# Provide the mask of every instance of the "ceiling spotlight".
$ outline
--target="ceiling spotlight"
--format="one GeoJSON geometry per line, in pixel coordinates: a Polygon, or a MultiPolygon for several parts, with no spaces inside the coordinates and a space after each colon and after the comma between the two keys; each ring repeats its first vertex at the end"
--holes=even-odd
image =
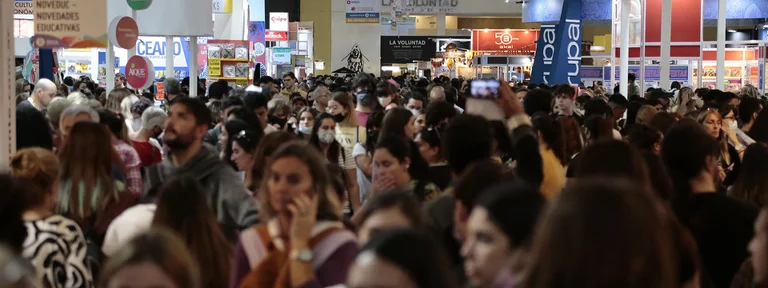
{"type": "Polygon", "coordinates": [[[732,33],[736,33],[737,31],[732,29],[728,29],[727,32],[732,33]]]}

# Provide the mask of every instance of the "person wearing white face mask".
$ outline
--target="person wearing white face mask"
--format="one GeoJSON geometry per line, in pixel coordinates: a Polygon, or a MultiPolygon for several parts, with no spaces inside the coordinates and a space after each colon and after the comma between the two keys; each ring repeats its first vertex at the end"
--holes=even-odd
{"type": "Polygon", "coordinates": [[[392,84],[388,82],[380,82],[376,88],[375,95],[377,96],[379,103],[384,110],[388,110],[399,106],[395,98],[396,92],[396,87],[392,84]]]}
{"type": "Polygon", "coordinates": [[[300,138],[305,140],[309,139],[312,133],[314,124],[315,122],[316,114],[314,109],[310,107],[305,107],[298,111],[297,115],[297,119],[298,123],[294,123],[295,127],[294,127],[297,134],[300,138]]]}
{"type": "MultiPolygon", "coordinates": [[[[356,178],[344,177],[344,181],[346,189],[345,199],[340,199],[344,206],[344,213],[350,213],[353,207],[359,207],[359,196],[357,188],[356,164],[354,158],[348,156],[346,149],[336,139],[336,127],[337,123],[334,120],[332,115],[327,113],[321,113],[315,119],[311,135],[309,139],[310,144],[319,149],[329,163],[337,165],[346,171],[346,175],[352,175],[356,178]],[[355,206],[351,206],[353,201],[356,201],[355,206]],[[352,195],[353,193],[358,195],[352,195]]],[[[343,175],[335,175],[333,176],[343,177],[343,175]]]]}
{"type": "Polygon", "coordinates": [[[413,116],[417,116],[422,113],[422,112],[428,103],[428,99],[423,94],[413,91],[406,94],[406,99],[405,108],[412,112],[413,116]]]}

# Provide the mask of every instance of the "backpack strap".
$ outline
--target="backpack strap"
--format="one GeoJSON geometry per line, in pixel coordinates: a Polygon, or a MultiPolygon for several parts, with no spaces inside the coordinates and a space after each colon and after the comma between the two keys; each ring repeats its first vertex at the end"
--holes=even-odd
{"type": "Polygon", "coordinates": [[[266,257],[267,253],[266,246],[264,241],[264,237],[269,237],[267,232],[265,228],[259,227],[263,225],[260,225],[253,228],[244,231],[240,234],[240,238],[241,244],[244,250],[249,262],[250,267],[254,267],[266,257]]]}
{"type": "Polygon", "coordinates": [[[314,256],[312,260],[314,269],[318,269],[342,246],[348,243],[354,243],[356,239],[354,234],[348,230],[341,228],[333,227],[335,228],[329,228],[313,238],[316,242],[311,245],[314,256]]]}

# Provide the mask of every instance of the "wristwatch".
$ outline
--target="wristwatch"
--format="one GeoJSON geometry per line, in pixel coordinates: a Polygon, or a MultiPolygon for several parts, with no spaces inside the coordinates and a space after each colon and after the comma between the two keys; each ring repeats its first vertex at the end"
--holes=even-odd
{"type": "Polygon", "coordinates": [[[294,260],[302,262],[311,262],[313,258],[313,253],[311,249],[307,248],[303,248],[301,249],[292,249],[289,255],[290,260],[294,260]]]}

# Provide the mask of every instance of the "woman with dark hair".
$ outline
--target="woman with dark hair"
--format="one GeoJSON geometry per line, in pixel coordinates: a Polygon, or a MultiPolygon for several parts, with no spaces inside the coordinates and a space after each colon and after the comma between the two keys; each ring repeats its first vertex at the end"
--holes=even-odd
{"type": "Polygon", "coordinates": [[[99,124],[90,122],[78,122],[73,126],[66,143],[59,154],[61,169],[59,187],[59,195],[56,206],[56,212],[77,222],[88,242],[88,249],[89,267],[93,275],[98,275],[98,269],[101,256],[100,248],[107,230],[111,222],[124,211],[136,203],[137,197],[132,191],[128,190],[124,182],[113,177],[113,163],[121,163],[117,154],[112,145],[110,133],[99,124]]]}
{"type": "Polygon", "coordinates": [[[443,153],[442,144],[442,139],[441,135],[446,132],[438,126],[429,126],[424,129],[416,136],[415,143],[418,145],[419,151],[422,157],[429,165],[429,180],[437,185],[442,191],[448,188],[452,181],[453,176],[443,153]]]}
{"type": "Polygon", "coordinates": [[[253,131],[257,130],[251,125],[239,119],[234,119],[232,120],[226,121],[219,137],[219,143],[223,149],[220,152],[220,158],[227,163],[237,171],[239,171],[235,163],[231,160],[232,156],[232,145],[235,139],[241,132],[246,130],[253,131]]]}
{"type": "Polygon", "coordinates": [[[262,185],[266,167],[273,153],[284,144],[295,140],[295,136],[285,131],[277,131],[279,132],[274,132],[267,135],[260,141],[255,151],[252,168],[250,172],[250,176],[245,179],[244,183],[249,190],[255,195],[262,185]]]}
{"type": "Polygon", "coordinates": [[[344,282],[347,277],[347,270],[358,251],[355,234],[343,229],[339,217],[338,208],[331,199],[329,191],[329,177],[323,156],[308,145],[294,142],[285,145],[273,154],[265,172],[263,184],[258,193],[258,199],[262,206],[263,223],[243,232],[242,238],[250,240],[245,242],[241,241],[241,245],[247,244],[254,249],[237,249],[235,253],[236,264],[229,287],[256,288],[288,287],[315,288],[333,286],[344,282]]]}
{"type": "Polygon", "coordinates": [[[360,205],[360,195],[357,191],[356,163],[353,158],[347,158],[346,149],[336,139],[336,127],[337,123],[332,119],[332,115],[326,113],[322,113],[316,117],[312,133],[309,140],[309,144],[317,149],[325,158],[328,163],[334,164],[340,167],[344,170],[344,175],[331,175],[334,177],[341,177],[346,180],[346,186],[348,194],[346,199],[342,199],[346,214],[355,211],[360,205]],[[349,177],[343,177],[350,174],[355,175],[354,184],[349,177]]]}
{"type": "Polygon", "coordinates": [[[720,153],[720,145],[710,132],[701,125],[691,120],[682,120],[675,124],[666,135],[662,146],[661,157],[671,176],[674,188],[674,194],[672,198],[672,206],[681,224],[689,229],[699,247],[699,254],[704,268],[701,277],[702,283],[712,282],[717,287],[727,287],[740,265],[748,256],[744,248],[752,237],[753,225],[758,213],[757,208],[752,205],[717,192],[715,181],[718,172],[720,153]]]}
{"type": "Polygon", "coordinates": [[[650,191],[650,179],[648,170],[643,157],[639,150],[624,141],[614,140],[603,140],[594,143],[585,149],[581,154],[581,160],[577,169],[576,179],[595,177],[597,176],[614,178],[621,177],[626,179],[633,180],[635,185],[642,186],[650,191]]]}
{"type": "Polygon", "coordinates": [[[663,139],[663,135],[658,129],[642,124],[638,124],[633,126],[627,135],[627,140],[632,144],[639,149],[644,152],[652,153],[656,155],[660,154],[661,144],[663,139]]]}
{"type": "Polygon", "coordinates": [[[125,172],[128,189],[138,196],[142,195],[143,189],[142,176],[140,171],[142,162],[138,154],[131,144],[130,138],[128,138],[126,125],[122,115],[110,111],[102,108],[98,110],[100,123],[111,132],[111,142],[121,159],[125,172]]]}
{"type": "Polygon", "coordinates": [[[529,251],[534,228],[541,212],[546,204],[546,200],[538,189],[522,182],[499,185],[484,192],[476,202],[467,223],[467,237],[461,250],[464,261],[465,270],[468,278],[473,287],[508,287],[513,286],[521,279],[519,270],[523,264],[522,260],[529,251]]]}
{"type": "Polygon", "coordinates": [[[564,167],[568,161],[565,157],[565,145],[562,128],[559,123],[546,114],[542,113],[538,113],[531,118],[533,128],[539,136],[539,150],[542,161],[543,180],[540,188],[543,194],[549,199],[556,197],[560,192],[565,183],[565,179],[566,171],[564,167]]]}
{"type": "Polygon", "coordinates": [[[579,124],[576,120],[571,117],[558,117],[557,121],[563,132],[564,146],[564,157],[566,164],[577,154],[583,150],[584,145],[584,141],[582,132],[581,128],[579,124]]]}
{"type": "Polygon", "coordinates": [[[108,261],[99,280],[98,288],[149,287],[178,288],[203,288],[200,279],[200,268],[182,240],[172,232],[162,229],[153,229],[148,232],[138,235],[129,242],[112,257],[108,261]]]}
{"type": "Polygon", "coordinates": [[[393,287],[426,288],[457,288],[458,286],[452,278],[447,276],[451,274],[444,254],[434,243],[433,239],[425,232],[413,229],[390,231],[377,236],[366,244],[350,268],[347,284],[350,287],[393,287]]]}
{"type": "Polygon", "coordinates": [[[362,214],[359,219],[360,223],[358,231],[358,241],[362,246],[378,234],[394,229],[401,228],[423,228],[423,223],[420,204],[408,190],[394,190],[376,194],[366,206],[367,208],[362,214]]]}
{"type": "Polygon", "coordinates": [[[379,132],[381,128],[384,116],[384,113],[376,111],[370,115],[366,124],[366,132],[367,136],[365,143],[356,143],[352,155],[355,160],[357,177],[357,183],[359,188],[360,200],[361,204],[363,204],[368,200],[368,196],[372,191],[372,183],[371,179],[372,175],[373,153],[375,149],[375,144],[378,138],[379,132]]]}
{"type": "Polygon", "coordinates": [[[184,241],[197,263],[204,263],[205,269],[200,269],[201,288],[216,288],[224,286],[228,283],[232,252],[231,246],[220,227],[216,217],[206,201],[205,192],[196,179],[182,175],[174,178],[164,184],[160,190],[157,207],[152,224],[153,227],[165,227],[179,235],[184,241]]]}
{"type": "Polygon", "coordinates": [[[15,254],[22,254],[24,243],[28,233],[23,218],[27,201],[28,193],[22,182],[8,174],[0,174],[0,187],[3,187],[3,193],[0,193],[0,217],[4,219],[0,225],[0,245],[9,247],[15,254]]]}
{"type": "MultiPolygon", "coordinates": [[[[590,145],[601,140],[614,139],[613,130],[613,121],[610,116],[598,115],[593,115],[585,118],[583,129],[585,137],[584,145],[585,149],[590,145]]],[[[575,177],[578,173],[578,168],[580,164],[582,156],[581,153],[577,153],[570,161],[566,172],[566,176],[569,180],[575,177]]]]}
{"type": "Polygon", "coordinates": [[[762,109],[762,110],[754,121],[754,123],[748,133],[748,136],[757,142],[768,144],[768,109],[762,109]]]}
{"type": "Polygon", "coordinates": [[[242,172],[243,182],[248,184],[248,181],[253,176],[250,174],[254,159],[255,152],[260,140],[262,133],[259,133],[255,130],[242,130],[231,142],[231,155],[229,160],[234,163],[237,169],[236,171],[242,172]]]}
{"type": "Polygon", "coordinates": [[[728,192],[730,196],[750,202],[758,207],[762,207],[768,205],[768,174],[768,148],[768,144],[760,143],[755,143],[747,148],[744,156],[744,160],[741,167],[741,172],[728,192]]]}
{"type": "Polygon", "coordinates": [[[373,193],[396,189],[409,188],[419,201],[424,203],[436,198],[440,193],[440,188],[428,181],[429,177],[427,166],[413,165],[412,159],[421,156],[412,154],[411,146],[407,141],[400,137],[394,136],[390,136],[381,139],[377,144],[373,159],[373,193]]]}
{"type": "Polygon", "coordinates": [[[641,288],[648,287],[667,288],[678,287],[673,237],[655,200],[642,189],[627,182],[608,178],[582,179],[564,190],[559,199],[551,203],[541,220],[534,238],[532,250],[521,287],[530,288],[582,287],[610,287],[641,288]]]}
{"type": "Polygon", "coordinates": [[[394,108],[387,111],[384,117],[381,130],[379,134],[379,141],[385,137],[396,136],[412,140],[415,138],[416,131],[414,125],[414,115],[406,109],[402,108],[394,108]]]}
{"type": "Polygon", "coordinates": [[[719,112],[713,109],[708,109],[702,112],[698,117],[697,122],[703,126],[709,134],[718,141],[719,151],[719,175],[718,179],[721,183],[722,188],[726,188],[733,184],[739,173],[744,150],[743,146],[739,142],[733,129],[728,127],[735,122],[734,114],[731,107],[725,107],[723,111],[719,112]],[[736,147],[728,142],[737,143],[736,147]]]}
{"type": "Polygon", "coordinates": [[[386,81],[382,81],[377,84],[376,89],[374,94],[377,96],[380,105],[385,111],[394,108],[401,106],[399,99],[396,88],[392,83],[386,81]]]}

